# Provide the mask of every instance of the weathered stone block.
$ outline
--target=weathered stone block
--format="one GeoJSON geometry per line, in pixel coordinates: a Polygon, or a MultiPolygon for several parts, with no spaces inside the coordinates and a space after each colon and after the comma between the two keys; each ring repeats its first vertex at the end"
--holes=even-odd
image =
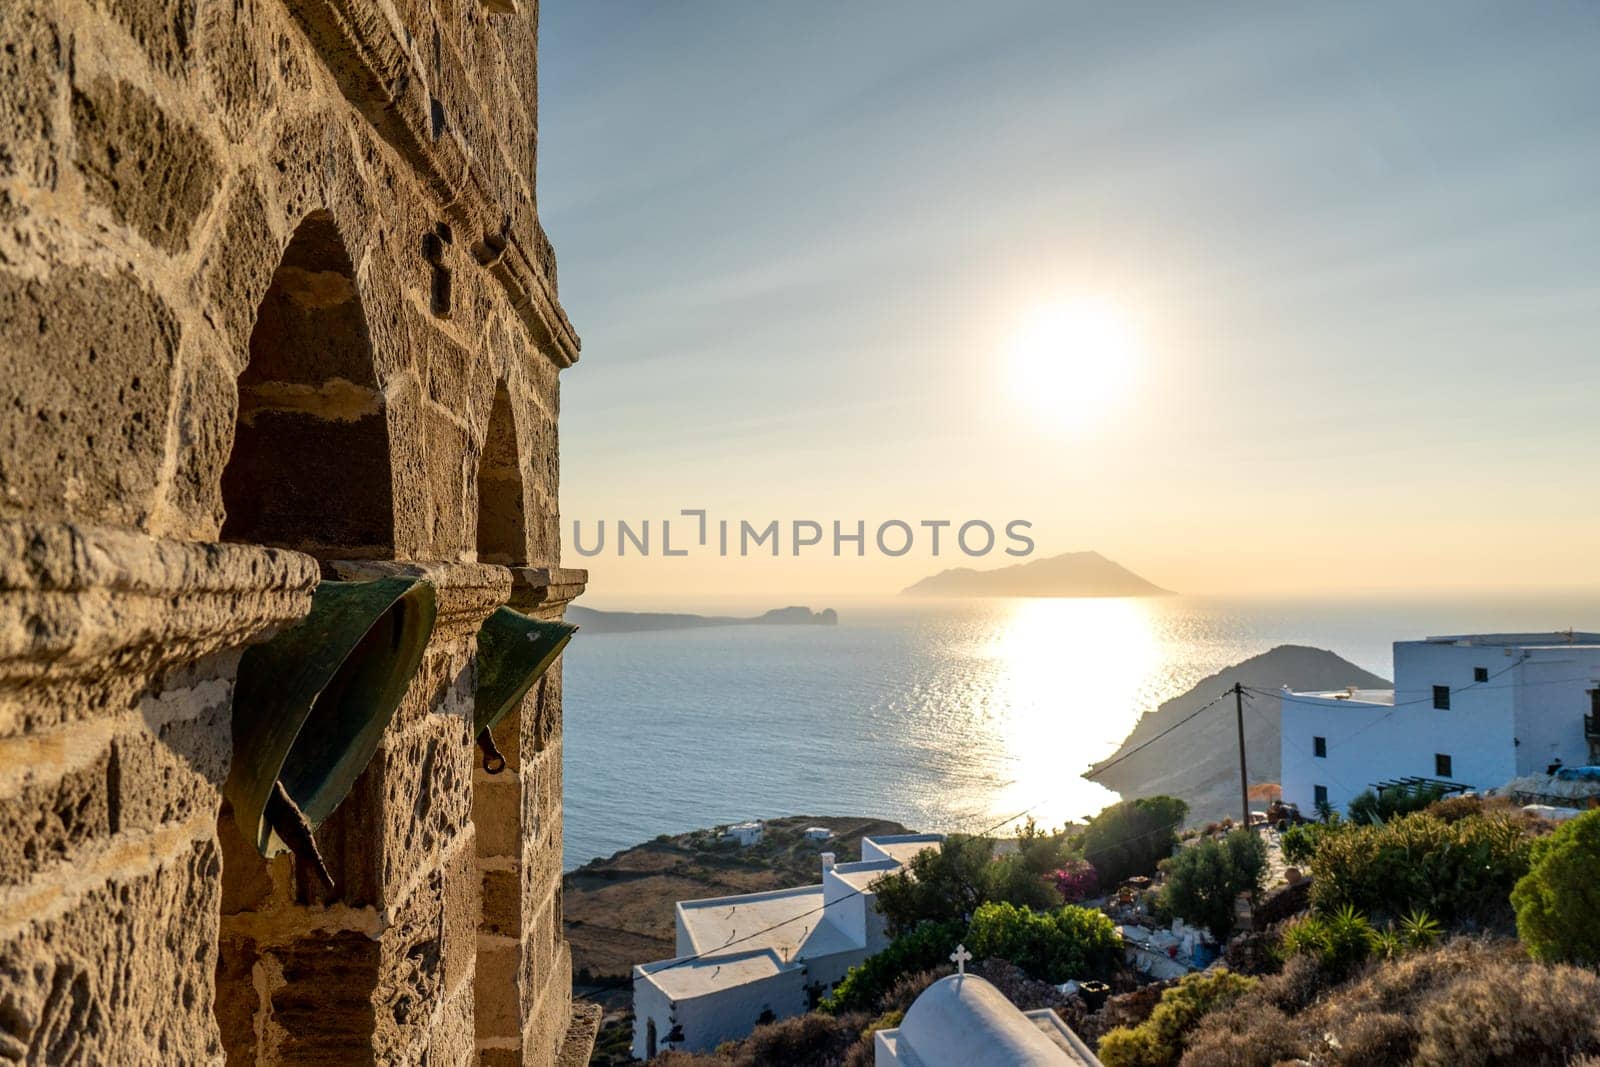
{"type": "Polygon", "coordinates": [[[0,886],[21,885],[43,869],[71,857],[76,847],[84,842],[108,837],[112,831],[108,783],[111,775],[112,747],[107,743],[95,757],[52,780],[32,782],[14,794],[0,799],[0,886]]]}
{"type": "Polygon", "coordinates": [[[378,1059],[372,1037],[376,1024],[375,990],[379,982],[381,946],[370,938],[356,931],[316,932],[290,943],[262,951],[260,966],[266,998],[262,1052],[257,1062],[304,1064],[360,1064],[398,1061],[378,1059]]]}
{"type": "Polygon", "coordinates": [[[212,1007],[217,937],[217,852],[213,842],[202,840],[183,845],[148,869],[131,859],[111,872],[87,872],[78,882],[62,884],[65,909],[0,932],[0,982],[5,1010],[0,1012],[0,1052],[34,1063],[163,1063],[208,1062],[220,1058],[221,1047],[212,1007]]]}
{"type": "Polygon", "coordinates": [[[520,872],[513,866],[483,869],[482,874],[482,918],[480,931],[486,934],[520,939],[522,932],[522,890],[520,872]]]}
{"type": "Polygon", "coordinates": [[[51,16],[28,0],[14,0],[0,9],[0,40],[6,43],[0,51],[0,86],[4,86],[6,105],[0,109],[0,178],[19,177],[39,187],[50,188],[56,185],[61,131],[56,128],[57,101],[65,89],[65,53],[63,32],[51,16]]]}
{"type": "Polygon", "coordinates": [[[473,809],[472,817],[478,840],[479,856],[499,856],[514,859],[520,855],[522,838],[521,815],[522,804],[521,783],[510,769],[492,777],[478,767],[474,784],[473,809]]]}
{"type": "Polygon", "coordinates": [[[241,142],[263,117],[271,114],[279,101],[279,88],[273,73],[276,59],[271,32],[255,0],[214,0],[199,6],[198,45],[208,83],[208,98],[216,104],[230,139],[241,142]]]}
{"type": "Polygon", "coordinates": [[[183,72],[190,56],[195,26],[195,0],[95,0],[96,5],[108,14],[127,31],[154,64],[165,73],[177,75],[183,72]]]}
{"type": "Polygon", "coordinates": [[[221,170],[209,145],[196,128],[168,116],[151,96],[129,83],[98,76],[87,85],[73,87],[71,109],[76,145],[75,161],[90,197],[107,206],[118,221],[133,228],[154,246],[169,253],[184,250],[193,224],[215,194],[221,170]]]}
{"type": "Polygon", "coordinates": [[[174,317],[160,299],[144,290],[131,274],[107,276],[79,268],[62,268],[41,282],[0,273],[0,350],[9,353],[8,399],[0,419],[0,516],[68,517],[140,525],[151,506],[165,450],[167,403],[180,332],[174,317]]]}

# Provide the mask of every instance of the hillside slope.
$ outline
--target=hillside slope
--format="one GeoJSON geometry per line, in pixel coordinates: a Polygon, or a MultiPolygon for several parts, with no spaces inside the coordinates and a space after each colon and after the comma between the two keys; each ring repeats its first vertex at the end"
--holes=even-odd
{"type": "MultiPolygon", "coordinates": [[[[1353,686],[1360,688],[1387,688],[1391,683],[1326,650],[1285,644],[1229,667],[1201,681],[1189,691],[1144,714],[1117,751],[1082,775],[1129,797],[1165,794],[1181,797],[1191,804],[1190,823],[1201,823],[1239,814],[1237,731],[1233,698],[1228,697],[1186,724],[1141,749],[1132,751],[1237,683],[1274,691],[1286,684],[1297,690],[1329,690],[1353,686]]],[[[1251,784],[1279,781],[1281,700],[1258,696],[1245,702],[1246,753],[1251,784]]]]}

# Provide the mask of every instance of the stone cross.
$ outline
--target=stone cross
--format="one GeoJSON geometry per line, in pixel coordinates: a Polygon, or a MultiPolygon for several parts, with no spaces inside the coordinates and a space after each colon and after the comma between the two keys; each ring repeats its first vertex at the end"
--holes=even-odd
{"type": "Polygon", "coordinates": [[[950,955],[949,959],[957,964],[958,968],[958,973],[963,976],[965,972],[965,964],[973,959],[972,953],[965,949],[964,944],[958,944],[957,949],[950,955]]]}

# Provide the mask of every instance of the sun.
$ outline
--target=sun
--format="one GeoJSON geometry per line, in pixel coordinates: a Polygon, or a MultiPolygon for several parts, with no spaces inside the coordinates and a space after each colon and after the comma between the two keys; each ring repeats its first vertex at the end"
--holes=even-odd
{"type": "Polygon", "coordinates": [[[1083,297],[1037,307],[1020,321],[1008,351],[1011,383],[1020,401],[1042,412],[1053,425],[1078,428],[1098,420],[1119,403],[1127,390],[1139,352],[1138,339],[1129,313],[1109,299],[1083,297]]]}

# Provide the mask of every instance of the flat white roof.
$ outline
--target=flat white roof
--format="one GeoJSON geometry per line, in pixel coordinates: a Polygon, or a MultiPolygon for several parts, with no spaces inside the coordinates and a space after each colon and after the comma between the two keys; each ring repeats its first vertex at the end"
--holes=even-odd
{"type": "Polygon", "coordinates": [[[734,952],[771,948],[782,957],[791,960],[817,957],[860,948],[824,917],[824,889],[820,884],[785,890],[678,902],[678,914],[696,954],[716,953],[726,945],[734,952]]]}
{"type": "Polygon", "coordinates": [[[921,852],[931,848],[936,849],[942,845],[943,834],[924,834],[887,835],[863,838],[863,843],[869,841],[887,855],[901,864],[907,864],[921,852]]]}
{"type": "Polygon", "coordinates": [[[1358,705],[1391,706],[1395,703],[1394,690],[1361,689],[1355,690],[1342,689],[1325,692],[1291,692],[1289,696],[1358,705]]]}
{"type": "Polygon", "coordinates": [[[857,891],[866,892],[873,883],[886,874],[900,869],[902,863],[894,859],[863,861],[835,865],[832,869],[833,874],[857,891]]]}
{"type": "Polygon", "coordinates": [[[800,968],[800,964],[783,962],[778,954],[769,949],[735,952],[706,959],[690,957],[655,962],[637,967],[635,971],[673,1001],[691,999],[734,986],[760,980],[800,968]]]}
{"type": "Polygon", "coordinates": [[[1544,632],[1476,634],[1430,636],[1424,641],[1400,642],[1411,644],[1421,643],[1523,648],[1528,647],[1545,647],[1600,646],[1600,633],[1580,631],[1550,631],[1544,632]]]}

